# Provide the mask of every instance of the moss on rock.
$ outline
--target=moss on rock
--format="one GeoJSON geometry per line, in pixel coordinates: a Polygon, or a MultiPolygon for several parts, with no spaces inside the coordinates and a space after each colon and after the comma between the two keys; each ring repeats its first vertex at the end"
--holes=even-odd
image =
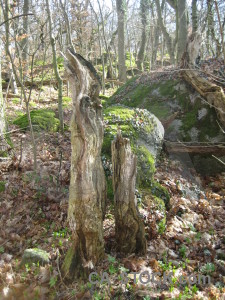
{"type": "Polygon", "coordinates": [[[40,265],[44,265],[49,263],[50,262],[49,257],[49,253],[41,249],[37,248],[32,248],[30,249],[26,249],[24,252],[21,263],[20,265],[22,266],[26,264],[39,263],[40,265]]]}
{"type": "Polygon", "coordinates": [[[151,187],[150,188],[151,194],[157,197],[158,198],[162,199],[164,203],[167,210],[171,209],[170,208],[170,195],[167,189],[159,183],[157,181],[153,180],[151,183],[151,187]]]}
{"type": "Polygon", "coordinates": [[[155,161],[153,157],[150,152],[149,152],[145,146],[138,146],[140,147],[135,147],[134,152],[135,153],[136,153],[138,159],[137,168],[137,187],[140,188],[145,188],[150,186],[153,179],[153,177],[155,170],[155,161]]]}
{"type": "MultiPolygon", "coordinates": [[[[30,113],[32,124],[36,126],[34,126],[34,130],[43,130],[56,132],[59,128],[59,119],[55,117],[55,112],[50,110],[40,109],[42,110],[34,110],[30,112],[30,113]]],[[[29,128],[29,124],[27,114],[25,114],[22,116],[17,118],[13,123],[13,124],[18,125],[21,129],[25,130],[29,128]]]]}

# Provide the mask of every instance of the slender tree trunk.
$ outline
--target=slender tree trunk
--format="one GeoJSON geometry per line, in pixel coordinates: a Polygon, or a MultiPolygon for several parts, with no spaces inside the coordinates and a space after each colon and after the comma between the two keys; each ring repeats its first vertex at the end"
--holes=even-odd
{"type": "MultiPolygon", "coordinates": [[[[9,70],[11,81],[11,85],[12,93],[17,94],[18,94],[17,83],[16,85],[15,75],[13,71],[13,69],[11,61],[9,59],[9,70]]],[[[6,39],[5,46],[7,57],[9,54],[10,49],[9,51],[10,46],[9,45],[9,32],[10,30],[9,23],[8,20],[5,24],[5,31],[6,39]]],[[[5,21],[9,19],[9,5],[8,0],[5,0],[5,8],[4,17],[5,21]]]]}
{"type": "Polygon", "coordinates": [[[171,64],[174,64],[175,62],[174,48],[172,39],[168,32],[167,31],[165,26],[163,22],[162,14],[159,0],[155,0],[157,11],[159,23],[164,37],[166,42],[168,52],[169,52],[171,64]]]}
{"type": "Polygon", "coordinates": [[[215,52],[213,46],[214,41],[216,44],[216,56],[220,56],[219,55],[221,51],[221,46],[219,41],[215,34],[214,19],[213,0],[207,0],[207,12],[208,26],[207,35],[208,51],[210,47],[211,48],[212,54],[215,55],[215,52]],[[211,44],[210,41],[210,36],[211,38],[211,44]]]}
{"type": "Polygon", "coordinates": [[[185,51],[186,47],[187,39],[187,19],[186,4],[186,0],[179,0],[178,2],[177,0],[178,19],[179,27],[178,36],[178,40],[177,59],[179,65],[182,56],[185,51]]]}
{"type": "Polygon", "coordinates": [[[130,253],[146,254],[146,242],[144,225],[138,213],[135,194],[136,174],[136,156],[132,153],[129,140],[121,137],[121,132],[119,131],[116,138],[112,143],[112,153],[113,175],[114,202],[115,204],[115,230],[117,246],[119,251],[125,254],[130,253]]]}
{"type": "MultiPolygon", "coordinates": [[[[26,74],[28,70],[28,58],[29,44],[29,40],[28,36],[29,32],[28,33],[29,27],[28,16],[24,16],[23,19],[23,33],[25,36],[26,37],[22,39],[21,43],[22,51],[22,55],[23,63],[25,67],[24,71],[25,75],[25,79],[26,78],[26,74]]],[[[23,10],[23,14],[28,14],[29,10],[29,4],[30,0],[24,0],[23,10]]]]}
{"type": "Polygon", "coordinates": [[[143,71],[143,64],[145,52],[147,39],[147,26],[148,8],[149,7],[148,2],[150,1],[146,0],[141,0],[140,5],[141,15],[142,31],[140,48],[137,57],[137,66],[139,70],[143,71]]]}
{"type": "Polygon", "coordinates": [[[214,1],[215,3],[215,5],[218,19],[219,23],[220,32],[221,38],[222,47],[224,62],[225,64],[225,52],[224,37],[223,26],[222,26],[219,10],[218,5],[216,0],[214,1]]]}
{"type": "Polygon", "coordinates": [[[103,225],[103,220],[105,212],[106,188],[105,177],[101,159],[101,151],[104,133],[103,129],[102,108],[99,98],[100,84],[100,80],[93,66],[80,55],[69,51],[67,53],[66,70],[68,74],[72,91],[73,105],[74,109],[71,124],[71,143],[72,147],[71,164],[71,173],[68,218],[72,232],[73,238],[73,246],[67,253],[63,266],[63,272],[68,279],[71,279],[82,276],[86,277],[96,265],[104,256],[103,225]]]}
{"type": "Polygon", "coordinates": [[[63,14],[65,18],[67,30],[67,33],[69,45],[74,53],[75,51],[76,53],[72,40],[71,27],[68,15],[66,11],[65,5],[63,5],[62,0],[60,0],[60,5],[63,12],[63,14]]]}
{"type": "Polygon", "coordinates": [[[198,27],[198,16],[197,5],[197,1],[199,0],[192,0],[192,33],[195,33],[197,31],[198,27]]]}
{"type": "Polygon", "coordinates": [[[51,10],[49,4],[49,0],[46,0],[47,11],[49,22],[49,26],[51,42],[53,58],[53,63],[54,71],[58,85],[58,108],[60,124],[60,130],[62,134],[64,131],[63,113],[62,102],[63,83],[63,82],[59,73],[58,67],[57,64],[56,45],[55,38],[53,34],[52,23],[52,19],[51,10]]]}
{"type": "MultiPolygon", "coordinates": [[[[0,39],[0,156],[4,153],[7,148],[7,144],[5,140],[5,136],[4,134],[6,129],[5,114],[4,105],[4,101],[2,91],[2,84],[1,69],[2,49],[2,39],[0,39]]],[[[2,9],[0,5],[0,24],[2,21],[2,9]]]]}
{"type": "Polygon", "coordinates": [[[119,80],[122,82],[126,82],[127,77],[126,76],[125,54],[125,8],[126,4],[125,0],[116,0],[117,13],[118,23],[118,54],[119,74],[119,80]]]}

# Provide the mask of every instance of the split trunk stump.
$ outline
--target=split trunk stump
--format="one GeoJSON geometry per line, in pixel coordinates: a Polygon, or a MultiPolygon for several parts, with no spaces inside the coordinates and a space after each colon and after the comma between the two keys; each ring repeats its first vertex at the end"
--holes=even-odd
{"type": "Polygon", "coordinates": [[[65,64],[66,70],[72,90],[73,108],[73,113],[71,123],[71,145],[72,149],[71,162],[71,174],[69,198],[68,219],[72,231],[73,245],[67,254],[62,269],[64,277],[71,280],[78,277],[87,277],[96,264],[104,257],[103,218],[105,213],[106,185],[105,177],[101,159],[101,151],[103,140],[103,132],[102,107],[99,99],[100,81],[98,76],[93,66],[80,55],[68,50],[65,64]]]}

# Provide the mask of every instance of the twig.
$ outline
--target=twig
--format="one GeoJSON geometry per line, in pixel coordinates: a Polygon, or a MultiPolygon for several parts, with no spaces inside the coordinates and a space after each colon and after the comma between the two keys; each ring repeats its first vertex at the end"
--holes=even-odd
{"type": "MultiPolygon", "coordinates": [[[[4,135],[9,134],[23,130],[28,128],[30,126],[28,126],[15,130],[10,131],[3,133],[6,134],[4,135]]],[[[33,125],[33,127],[39,127],[39,125],[33,125]]]]}
{"type": "Polygon", "coordinates": [[[57,177],[57,188],[59,192],[59,181],[60,175],[62,164],[62,150],[60,150],[60,160],[59,169],[57,177]]]}
{"type": "Polygon", "coordinates": [[[224,165],[225,165],[225,162],[224,162],[217,157],[213,155],[211,156],[213,157],[217,160],[224,165]]]}
{"type": "Polygon", "coordinates": [[[217,123],[223,133],[225,134],[225,132],[222,128],[218,121],[216,120],[217,123]]]}
{"type": "Polygon", "coordinates": [[[22,139],[23,139],[21,136],[20,145],[20,157],[19,162],[17,168],[18,169],[22,161],[23,147],[23,143],[22,139]]]}
{"type": "Polygon", "coordinates": [[[60,271],[59,264],[59,251],[57,248],[57,258],[56,259],[58,272],[59,274],[60,280],[64,287],[66,287],[67,290],[68,288],[63,281],[63,279],[60,271]]]}

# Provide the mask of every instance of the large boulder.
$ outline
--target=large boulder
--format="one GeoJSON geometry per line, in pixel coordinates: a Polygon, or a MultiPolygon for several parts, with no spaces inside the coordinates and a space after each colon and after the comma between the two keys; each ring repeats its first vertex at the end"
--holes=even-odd
{"type": "MultiPolygon", "coordinates": [[[[163,74],[153,78],[149,75],[143,75],[140,77],[136,77],[127,82],[127,84],[121,87],[108,101],[112,104],[118,103],[135,108],[142,108],[146,109],[155,115],[162,123],[165,129],[165,140],[172,142],[180,141],[193,143],[200,142],[225,142],[225,136],[221,130],[217,122],[217,116],[214,107],[210,106],[201,96],[181,79],[176,76],[168,75],[163,74]]],[[[190,155],[190,164],[194,164],[195,168],[202,173],[211,173],[224,170],[224,166],[211,157],[206,155],[202,156],[190,155]]]]}

